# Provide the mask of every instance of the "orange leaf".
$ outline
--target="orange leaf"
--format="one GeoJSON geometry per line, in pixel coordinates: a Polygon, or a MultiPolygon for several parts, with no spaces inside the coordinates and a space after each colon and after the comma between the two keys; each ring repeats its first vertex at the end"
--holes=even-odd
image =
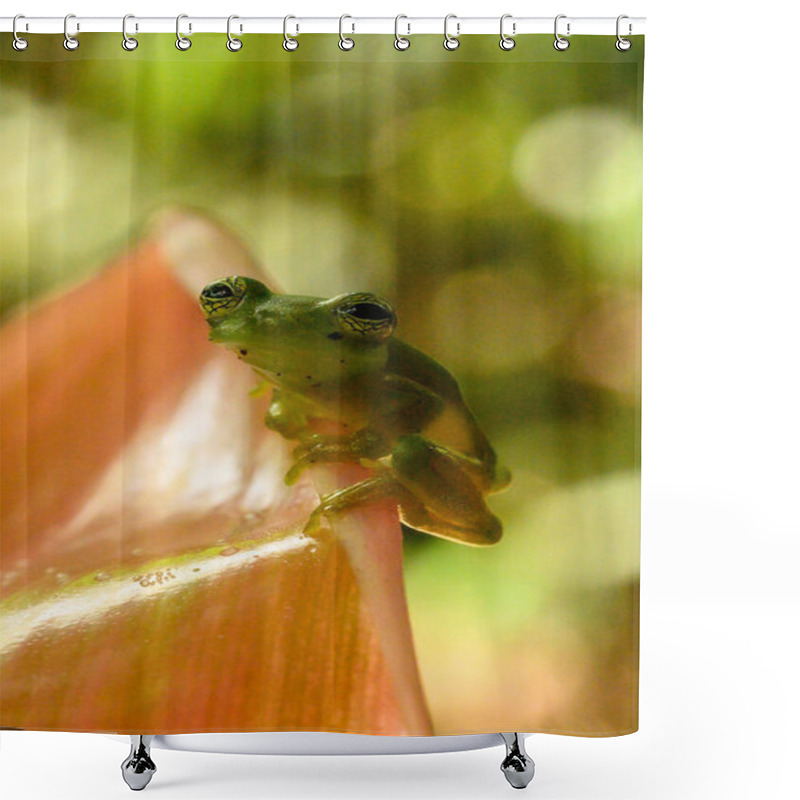
{"type": "Polygon", "coordinates": [[[290,446],[260,422],[266,402],[247,396],[254,378],[244,366],[207,342],[207,328],[195,300],[200,289],[211,280],[230,273],[259,275],[253,260],[231,236],[201,217],[174,211],[164,216],[140,248],[81,286],[54,297],[5,325],[0,346],[0,431],[3,592],[0,650],[0,725],[19,728],[157,733],[239,730],[322,730],[425,735],[431,731],[414,658],[402,579],[402,543],[396,509],[389,502],[354,511],[311,539],[300,531],[322,491],[350,483],[365,474],[361,467],[319,467],[290,489],[283,482],[290,446]]]}

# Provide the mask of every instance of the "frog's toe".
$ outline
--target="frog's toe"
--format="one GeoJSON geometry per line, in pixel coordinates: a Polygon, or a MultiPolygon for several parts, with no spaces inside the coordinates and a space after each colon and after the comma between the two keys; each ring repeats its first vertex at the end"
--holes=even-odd
{"type": "Polygon", "coordinates": [[[322,525],[322,520],[324,516],[324,510],[322,505],[318,505],[311,513],[303,529],[303,534],[307,536],[313,536],[318,533],[322,525]]]}
{"type": "Polygon", "coordinates": [[[307,467],[314,463],[313,459],[298,459],[286,473],[284,477],[284,483],[289,486],[295,485],[300,478],[307,467]]]}

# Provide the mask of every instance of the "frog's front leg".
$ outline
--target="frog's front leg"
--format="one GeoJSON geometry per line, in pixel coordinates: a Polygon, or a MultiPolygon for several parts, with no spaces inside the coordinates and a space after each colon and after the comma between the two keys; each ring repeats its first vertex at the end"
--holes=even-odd
{"type": "Polygon", "coordinates": [[[380,376],[379,380],[370,381],[366,391],[363,386],[351,385],[342,391],[355,397],[366,394],[369,411],[369,420],[365,426],[353,434],[338,436],[313,435],[296,449],[294,454],[296,461],[286,477],[287,484],[295,482],[306,467],[317,462],[358,462],[363,459],[376,460],[390,454],[399,434],[411,430],[419,430],[440,412],[444,404],[441,397],[426,387],[408,378],[387,373],[380,376]]]}
{"type": "Polygon", "coordinates": [[[311,434],[306,441],[296,448],[293,454],[296,461],[285,476],[285,482],[290,485],[294,484],[306,468],[316,463],[347,462],[357,463],[364,459],[376,460],[388,454],[391,450],[391,444],[385,436],[374,429],[366,427],[349,436],[329,436],[318,434],[311,434]]]}
{"type": "Polygon", "coordinates": [[[403,522],[415,529],[445,538],[473,545],[488,545],[497,542],[502,534],[501,522],[489,511],[482,493],[463,465],[463,459],[419,434],[399,436],[392,452],[391,468],[382,469],[377,475],[325,496],[312,514],[305,531],[311,533],[319,526],[321,517],[338,515],[356,507],[390,497],[396,499],[399,505],[403,522]]]}

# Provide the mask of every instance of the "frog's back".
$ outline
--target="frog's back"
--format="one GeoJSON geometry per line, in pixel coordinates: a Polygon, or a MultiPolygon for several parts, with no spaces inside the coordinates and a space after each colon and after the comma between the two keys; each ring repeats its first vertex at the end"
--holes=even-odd
{"type": "Polygon", "coordinates": [[[458,382],[439,362],[402,340],[394,339],[389,344],[387,369],[392,373],[417,382],[440,397],[445,401],[442,413],[425,428],[424,433],[434,441],[457,450],[480,461],[484,466],[490,483],[495,484],[498,478],[495,452],[464,400],[458,382]]]}
{"type": "Polygon", "coordinates": [[[453,376],[437,361],[411,345],[397,338],[393,338],[389,342],[387,365],[387,370],[391,373],[413,380],[430,390],[448,402],[463,406],[464,404],[459,385],[453,376]]]}

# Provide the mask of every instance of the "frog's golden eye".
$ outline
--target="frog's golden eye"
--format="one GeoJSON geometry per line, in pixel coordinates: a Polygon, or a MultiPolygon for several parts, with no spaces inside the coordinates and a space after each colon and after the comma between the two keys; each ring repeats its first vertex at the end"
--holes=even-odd
{"type": "Polygon", "coordinates": [[[343,297],[336,310],[339,320],[346,331],[359,334],[365,338],[376,340],[383,340],[392,334],[396,325],[396,315],[391,305],[385,299],[369,294],[353,294],[343,297]]]}
{"type": "Polygon", "coordinates": [[[229,312],[238,306],[244,296],[246,289],[246,284],[243,278],[235,276],[209,283],[202,291],[200,297],[200,303],[207,317],[218,316],[229,312]]]}

